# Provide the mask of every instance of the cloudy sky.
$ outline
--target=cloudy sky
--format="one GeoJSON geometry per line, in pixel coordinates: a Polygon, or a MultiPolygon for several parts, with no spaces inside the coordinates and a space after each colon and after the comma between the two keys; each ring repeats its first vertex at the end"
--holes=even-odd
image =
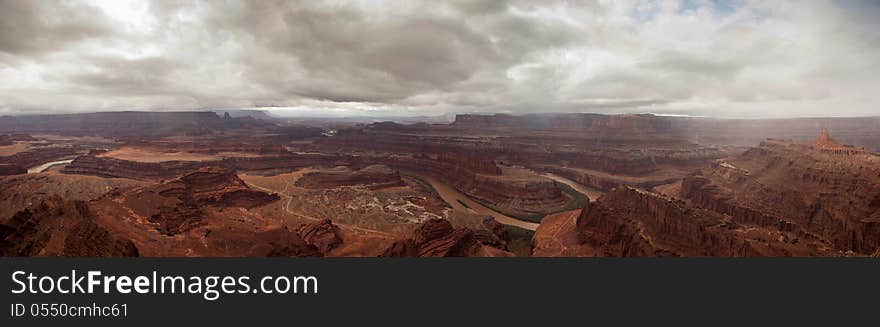
{"type": "Polygon", "coordinates": [[[129,110],[181,110],[231,108],[270,108],[276,114],[318,116],[411,116],[469,112],[588,112],[621,113],[643,112],[732,117],[841,116],[880,115],[880,2],[876,1],[444,1],[53,1],[1,0],[0,5],[0,114],[129,110]]]}

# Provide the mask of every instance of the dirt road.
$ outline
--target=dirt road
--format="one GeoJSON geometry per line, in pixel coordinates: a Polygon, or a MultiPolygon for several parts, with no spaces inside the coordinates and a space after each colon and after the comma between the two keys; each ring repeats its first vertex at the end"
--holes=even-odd
{"type": "MultiPolygon", "coordinates": [[[[240,175],[249,187],[255,188],[266,192],[278,194],[282,198],[281,207],[284,211],[291,215],[304,219],[315,221],[319,221],[323,219],[303,214],[291,209],[291,204],[293,197],[290,190],[293,186],[297,179],[306,173],[314,171],[313,169],[302,169],[289,174],[283,177],[289,177],[284,181],[284,187],[280,190],[258,185],[247,175],[240,175]]],[[[336,224],[341,228],[345,228],[361,232],[373,233],[389,237],[395,237],[395,235],[387,232],[355,226],[338,223],[336,224]]]]}

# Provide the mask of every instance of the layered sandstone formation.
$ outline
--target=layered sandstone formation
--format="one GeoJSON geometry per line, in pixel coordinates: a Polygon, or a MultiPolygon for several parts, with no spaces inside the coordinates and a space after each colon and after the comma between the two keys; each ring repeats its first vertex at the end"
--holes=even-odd
{"type": "Polygon", "coordinates": [[[308,244],[313,246],[323,253],[327,253],[343,244],[342,234],[339,228],[328,219],[325,219],[320,221],[303,225],[299,229],[299,234],[304,240],[308,244]]]}
{"type": "Polygon", "coordinates": [[[578,218],[576,226],[582,247],[580,255],[601,256],[780,256],[827,254],[820,245],[805,239],[799,239],[797,234],[772,228],[762,229],[740,224],[722,214],[689,206],[684,202],[634,188],[624,187],[610,192],[584,209],[578,218]]]}
{"type": "Polygon", "coordinates": [[[222,161],[222,165],[239,170],[244,171],[264,172],[270,174],[274,173],[287,172],[300,168],[312,166],[326,166],[344,165],[349,163],[339,156],[318,154],[289,154],[252,157],[244,157],[226,158],[222,161]]]}
{"type": "Polygon", "coordinates": [[[122,179],[108,179],[91,176],[85,176],[67,175],[52,172],[40,174],[23,174],[12,176],[0,177],[0,224],[16,213],[34,204],[40,203],[44,198],[56,196],[68,201],[72,200],[89,201],[114,190],[125,189],[145,185],[141,182],[122,179]]]}
{"type": "Polygon", "coordinates": [[[184,161],[144,162],[139,162],[106,157],[99,157],[95,155],[79,156],[61,170],[62,173],[71,174],[90,175],[111,178],[125,178],[138,180],[157,181],[174,178],[183,174],[197,170],[210,164],[204,162],[184,161]]]}
{"type": "Polygon", "coordinates": [[[10,164],[28,168],[40,165],[48,162],[72,158],[77,155],[85,152],[85,149],[79,147],[63,146],[45,146],[31,149],[8,156],[4,156],[0,157],[0,164],[10,164]]]}
{"type": "MultiPolygon", "coordinates": [[[[617,256],[793,256],[868,254],[875,252],[880,244],[880,158],[869,152],[837,143],[824,131],[815,142],[804,144],[770,139],[732,159],[722,160],[683,179],[674,195],[681,196],[681,200],[629,187],[619,187],[583,210],[576,223],[579,242],[576,255],[617,256]]],[[[540,249],[554,249],[559,247],[537,244],[540,249]]],[[[547,243],[549,238],[536,236],[536,240],[547,243]]]]}
{"type": "Polygon", "coordinates": [[[867,151],[841,145],[824,133],[815,143],[806,144],[769,140],[735,158],[719,162],[712,166],[684,179],[681,185],[680,196],[703,208],[728,215],[738,223],[789,231],[797,234],[799,238],[820,242],[828,248],[843,252],[850,251],[867,255],[880,248],[880,157],[867,151]]]}
{"type": "Polygon", "coordinates": [[[429,156],[421,155],[410,157],[395,157],[388,159],[388,164],[401,169],[427,175],[444,181],[463,193],[486,203],[499,210],[517,214],[527,215],[538,214],[562,210],[571,200],[552,180],[535,176],[508,176],[501,174],[501,170],[492,161],[479,156],[446,155],[429,156]]]}
{"type": "Polygon", "coordinates": [[[62,173],[98,176],[113,178],[124,178],[149,181],[158,181],[170,179],[208,167],[214,167],[218,166],[236,170],[257,172],[265,174],[275,174],[287,172],[300,168],[312,166],[345,164],[349,162],[338,156],[332,156],[316,154],[295,154],[273,155],[254,157],[233,157],[210,161],[178,161],[142,162],[99,156],[92,154],[78,157],[62,169],[62,173]]]}
{"type": "Polygon", "coordinates": [[[568,162],[568,166],[593,169],[614,174],[635,175],[641,175],[653,172],[667,166],[685,166],[697,162],[717,159],[720,155],[719,151],[713,148],[697,147],[690,149],[668,149],[660,148],[623,150],[609,149],[596,150],[579,154],[568,162]]]}
{"type": "Polygon", "coordinates": [[[158,229],[163,233],[170,235],[177,234],[197,226],[204,217],[203,208],[208,207],[229,207],[252,208],[262,206],[280,199],[278,195],[250,189],[232,170],[219,167],[204,168],[171,181],[136,190],[122,195],[122,201],[130,205],[136,212],[140,212],[151,221],[158,224],[158,229]]]}
{"type": "Polygon", "coordinates": [[[507,250],[507,246],[511,239],[510,235],[506,227],[490,216],[482,218],[481,222],[483,229],[475,229],[474,232],[477,239],[480,243],[489,246],[500,249],[507,250]]]}
{"type": "Polygon", "coordinates": [[[405,185],[398,171],[389,168],[381,165],[372,165],[359,170],[353,171],[347,169],[339,171],[321,171],[307,174],[297,180],[297,186],[311,189],[332,188],[346,186],[362,186],[371,189],[379,189],[389,187],[405,185]]]}
{"type": "Polygon", "coordinates": [[[487,256],[508,255],[506,252],[483,245],[477,238],[472,230],[464,228],[455,229],[449,221],[441,219],[433,219],[426,222],[414,231],[410,238],[396,241],[383,253],[382,257],[454,257],[487,256]]]}
{"type": "MultiPolygon", "coordinates": [[[[137,220],[139,208],[125,207],[126,201],[117,202],[113,199],[104,199],[87,202],[83,201],[66,201],[56,196],[50,196],[37,204],[17,213],[0,226],[0,256],[76,256],[95,257],[143,255],[144,251],[150,256],[286,256],[307,257],[322,256],[342,246],[343,231],[328,221],[305,225],[294,230],[260,221],[231,220],[225,216],[218,216],[215,206],[201,207],[211,220],[175,235],[167,235],[156,233],[149,224],[137,220]]],[[[357,247],[357,236],[344,236],[351,239],[357,247]]]]}
{"type": "Polygon", "coordinates": [[[66,201],[54,195],[14,215],[0,227],[0,256],[65,256],[88,257],[127,256],[138,256],[138,249],[131,240],[119,237],[98,224],[87,203],[82,201],[66,201]]]}
{"type": "Polygon", "coordinates": [[[252,244],[247,251],[247,256],[258,257],[320,257],[325,254],[316,246],[307,242],[299,233],[290,230],[286,227],[282,227],[250,235],[250,240],[245,239],[241,241],[252,244]]]}

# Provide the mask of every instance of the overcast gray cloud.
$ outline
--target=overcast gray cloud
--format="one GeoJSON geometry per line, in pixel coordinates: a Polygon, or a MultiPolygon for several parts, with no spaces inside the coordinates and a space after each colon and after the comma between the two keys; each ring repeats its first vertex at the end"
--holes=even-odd
{"type": "Polygon", "coordinates": [[[433,115],[455,112],[637,112],[756,117],[877,115],[880,96],[880,22],[880,4],[870,1],[446,1],[30,1],[0,0],[0,114],[126,110],[179,110],[229,108],[268,108],[282,115],[433,115]]]}

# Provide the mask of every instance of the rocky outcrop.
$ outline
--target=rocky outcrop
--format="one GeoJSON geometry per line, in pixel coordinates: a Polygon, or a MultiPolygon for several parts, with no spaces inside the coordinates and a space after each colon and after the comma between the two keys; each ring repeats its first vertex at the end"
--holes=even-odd
{"type": "Polygon", "coordinates": [[[338,227],[331,222],[328,218],[320,221],[304,225],[299,228],[299,234],[304,239],[307,244],[314,246],[322,253],[326,253],[339,246],[343,243],[342,234],[338,227]]]}
{"type": "Polygon", "coordinates": [[[65,201],[54,195],[31,207],[17,213],[9,220],[0,226],[0,256],[68,256],[81,257],[138,256],[138,250],[132,241],[115,236],[96,222],[86,202],[80,201],[65,201]]]}
{"type": "Polygon", "coordinates": [[[846,155],[826,150],[840,147],[826,135],[819,145],[769,140],[735,158],[719,162],[684,179],[680,189],[680,196],[700,207],[730,216],[732,220],[738,223],[797,233],[801,239],[815,240],[830,248],[841,252],[852,251],[863,254],[870,254],[880,246],[880,158],[867,154],[846,155]]]}
{"type": "Polygon", "coordinates": [[[487,216],[482,219],[482,224],[485,229],[480,229],[474,230],[475,236],[480,243],[489,246],[503,250],[507,250],[507,245],[511,240],[510,234],[505,226],[490,216],[487,216]]]}
{"type": "Polygon", "coordinates": [[[0,176],[14,175],[21,174],[26,174],[28,170],[24,167],[19,165],[13,164],[0,164],[0,176]]]}
{"type": "Polygon", "coordinates": [[[665,167],[674,167],[687,166],[707,162],[722,157],[718,149],[707,147],[695,147],[683,149],[668,149],[662,148],[623,150],[607,149],[595,150],[579,154],[568,162],[568,166],[596,170],[614,174],[633,175],[637,176],[657,171],[665,167]]]}
{"type": "Polygon", "coordinates": [[[62,169],[61,173],[87,175],[114,178],[124,178],[147,181],[158,181],[170,179],[190,173],[206,167],[223,167],[243,171],[261,172],[271,174],[287,172],[304,167],[326,165],[349,164],[343,158],[335,156],[300,154],[271,155],[256,157],[234,157],[211,161],[174,161],[152,162],[140,162],[107,157],[101,157],[93,154],[78,157],[62,169]]]}
{"type": "Polygon", "coordinates": [[[488,203],[493,207],[503,212],[527,215],[560,211],[567,206],[571,198],[563,192],[553,180],[529,177],[522,179],[503,177],[495,177],[484,175],[475,175],[473,180],[460,180],[453,185],[459,190],[475,198],[488,203]]]}
{"type": "Polygon", "coordinates": [[[309,244],[297,233],[284,227],[268,231],[257,233],[250,242],[255,243],[248,252],[248,256],[263,257],[320,257],[324,254],[315,245],[309,244]]]}
{"type": "Polygon", "coordinates": [[[158,149],[166,149],[177,152],[208,154],[214,155],[226,152],[231,153],[242,153],[266,155],[277,155],[288,154],[281,142],[275,140],[271,138],[241,137],[226,137],[218,136],[204,139],[127,139],[122,147],[158,149]]]}
{"type": "Polygon", "coordinates": [[[471,230],[462,228],[455,230],[449,221],[441,219],[430,219],[416,229],[410,238],[394,242],[381,256],[386,257],[463,257],[480,255],[482,246],[477,240],[471,230]]]}
{"type": "Polygon", "coordinates": [[[73,227],[70,234],[64,241],[63,256],[88,257],[106,257],[111,256],[134,257],[139,256],[138,249],[132,241],[114,236],[110,231],[97,225],[93,220],[82,220],[73,227]]]}
{"type": "Polygon", "coordinates": [[[151,162],[139,162],[106,157],[100,157],[93,155],[79,156],[61,170],[62,173],[71,174],[89,175],[102,177],[115,178],[124,178],[147,181],[157,181],[171,179],[184,174],[195,171],[203,167],[211,166],[211,162],[177,161],[151,162]]]}
{"type": "Polygon", "coordinates": [[[208,206],[221,208],[230,207],[252,208],[262,206],[280,199],[277,194],[271,194],[251,189],[236,175],[235,171],[221,167],[208,167],[185,175],[177,179],[151,186],[123,195],[123,201],[137,207],[147,202],[153,205],[144,207],[143,212],[156,212],[147,216],[149,220],[158,224],[161,232],[169,235],[173,235],[197,226],[203,217],[203,208],[208,206]]]}
{"type": "Polygon", "coordinates": [[[192,198],[197,206],[216,206],[252,208],[262,206],[280,199],[278,195],[250,189],[237,175],[234,170],[221,167],[208,167],[183,176],[176,181],[165,183],[169,188],[164,189],[159,193],[192,198]]]}
{"type": "Polygon", "coordinates": [[[342,165],[348,165],[351,160],[349,157],[332,155],[318,154],[296,154],[289,153],[254,157],[235,157],[223,159],[221,165],[237,170],[244,171],[266,172],[270,174],[277,172],[281,173],[291,171],[300,168],[314,166],[328,166],[332,167],[342,165]]]}
{"type": "Polygon", "coordinates": [[[501,175],[502,173],[501,169],[494,163],[492,159],[483,155],[479,155],[471,153],[460,153],[444,152],[437,155],[436,160],[452,167],[456,170],[460,170],[485,175],[501,175]]]}
{"type": "Polygon", "coordinates": [[[726,216],[718,213],[689,206],[685,202],[671,199],[661,195],[633,188],[626,187],[614,190],[585,208],[577,219],[578,234],[586,255],[603,256],[758,256],[825,255],[832,254],[822,249],[821,244],[798,238],[798,234],[772,229],[757,229],[735,223],[726,216]]]}
{"type": "Polygon", "coordinates": [[[26,151],[13,154],[13,155],[0,157],[0,164],[10,164],[28,168],[40,165],[48,162],[72,158],[77,155],[86,151],[85,149],[77,147],[71,147],[49,146],[30,149],[26,151]]]}
{"type": "Polygon", "coordinates": [[[312,189],[332,188],[346,186],[362,186],[371,189],[379,189],[389,187],[405,185],[398,171],[389,168],[381,165],[372,165],[356,171],[345,170],[339,171],[323,171],[307,174],[297,180],[296,185],[302,187],[312,189]]]}

